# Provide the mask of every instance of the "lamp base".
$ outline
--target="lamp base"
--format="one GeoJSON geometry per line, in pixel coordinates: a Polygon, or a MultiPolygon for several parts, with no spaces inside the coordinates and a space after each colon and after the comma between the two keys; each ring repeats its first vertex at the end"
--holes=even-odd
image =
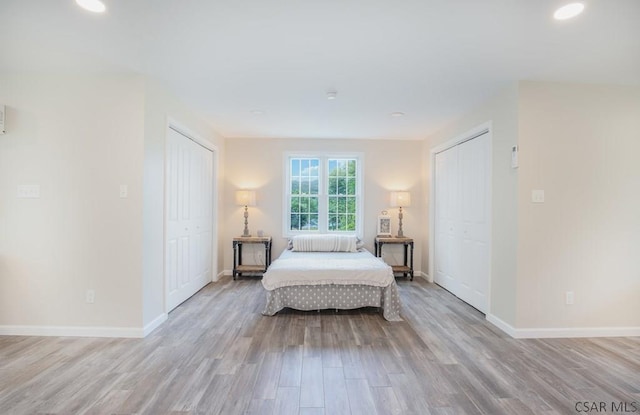
{"type": "Polygon", "coordinates": [[[251,237],[251,234],[249,233],[248,224],[248,206],[245,206],[244,217],[244,228],[242,237],[251,237]]]}

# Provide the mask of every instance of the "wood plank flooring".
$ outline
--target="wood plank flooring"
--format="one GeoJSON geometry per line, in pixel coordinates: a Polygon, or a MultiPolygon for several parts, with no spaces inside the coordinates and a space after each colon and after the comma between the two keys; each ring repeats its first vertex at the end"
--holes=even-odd
{"type": "Polygon", "coordinates": [[[605,402],[611,414],[611,403],[626,402],[640,412],[640,338],[513,340],[484,320],[484,316],[442,289],[419,278],[413,281],[398,280],[405,322],[387,323],[375,309],[311,312],[285,311],[273,317],[260,316],[266,299],[258,279],[243,278],[237,281],[226,278],[211,284],[172,312],[167,322],[145,339],[59,338],[47,337],[0,337],[0,414],[293,414],[314,415],[365,414],[576,414],[576,402],[605,402]]]}

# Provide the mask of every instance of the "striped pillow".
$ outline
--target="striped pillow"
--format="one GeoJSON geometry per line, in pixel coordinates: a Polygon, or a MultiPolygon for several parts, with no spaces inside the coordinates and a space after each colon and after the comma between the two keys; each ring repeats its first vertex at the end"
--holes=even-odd
{"type": "Polygon", "coordinates": [[[300,252],[357,252],[357,240],[356,236],[349,235],[327,234],[312,234],[310,235],[297,235],[292,238],[292,250],[300,252]]]}

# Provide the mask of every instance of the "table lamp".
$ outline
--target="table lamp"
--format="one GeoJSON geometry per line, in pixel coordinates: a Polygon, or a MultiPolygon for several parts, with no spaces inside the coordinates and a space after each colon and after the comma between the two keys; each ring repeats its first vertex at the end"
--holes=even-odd
{"type": "Polygon", "coordinates": [[[402,223],[403,215],[402,209],[411,205],[411,197],[409,192],[405,191],[393,191],[390,196],[391,206],[394,207],[399,207],[399,226],[398,230],[397,237],[402,238],[404,237],[403,231],[403,227],[402,223]]]}

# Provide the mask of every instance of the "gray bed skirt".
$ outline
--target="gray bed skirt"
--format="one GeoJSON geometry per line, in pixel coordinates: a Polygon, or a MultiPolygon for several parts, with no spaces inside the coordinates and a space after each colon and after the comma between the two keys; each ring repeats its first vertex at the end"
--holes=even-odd
{"type": "Polygon", "coordinates": [[[272,316],[284,308],[290,308],[300,310],[341,309],[354,309],[364,307],[378,307],[382,309],[383,317],[389,321],[403,321],[400,317],[400,304],[398,290],[394,280],[388,287],[380,287],[364,285],[346,285],[330,284],[322,285],[286,286],[266,292],[267,300],[263,315],[272,316]]]}

